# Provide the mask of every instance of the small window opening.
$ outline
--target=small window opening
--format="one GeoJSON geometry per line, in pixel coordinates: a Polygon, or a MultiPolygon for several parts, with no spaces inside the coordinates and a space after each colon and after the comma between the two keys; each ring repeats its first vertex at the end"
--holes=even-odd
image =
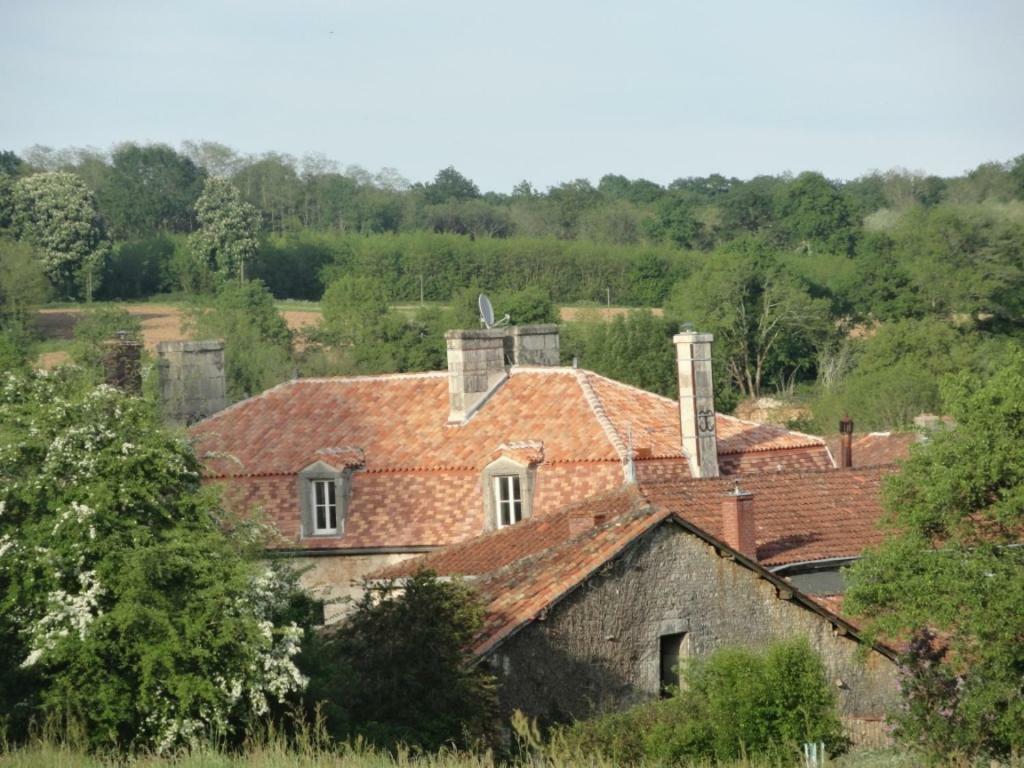
{"type": "Polygon", "coordinates": [[[337,514],[336,483],[332,480],[313,480],[314,534],[337,534],[337,514]]]}
{"type": "Polygon", "coordinates": [[[520,479],[519,475],[507,475],[494,477],[495,489],[495,496],[497,511],[497,524],[499,528],[515,524],[522,520],[522,500],[520,479]]]}
{"type": "Polygon", "coordinates": [[[671,696],[680,685],[680,662],[685,657],[684,646],[686,633],[674,633],[660,636],[660,696],[665,697],[671,696]]]}

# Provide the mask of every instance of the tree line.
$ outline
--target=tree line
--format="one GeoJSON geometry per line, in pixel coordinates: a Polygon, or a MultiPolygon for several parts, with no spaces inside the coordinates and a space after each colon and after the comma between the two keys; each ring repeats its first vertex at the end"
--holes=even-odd
{"type": "MultiPolygon", "coordinates": [[[[181,290],[207,304],[230,282],[254,278],[264,285],[224,297],[225,313],[274,311],[269,297],[318,300],[342,295],[366,317],[331,320],[297,352],[277,329],[254,370],[237,378],[236,396],[294,374],[416,370],[443,365],[443,331],[457,322],[477,324],[464,296],[474,290],[495,293],[519,322],[559,319],[551,306],[570,302],[665,309],[663,316],[628,316],[612,323],[576,322],[564,328],[563,351],[589,368],[671,396],[675,386],[668,336],[685,321],[716,333],[720,407],[771,393],[810,401],[809,428],[827,432],[840,411],[851,410],[865,428],[905,426],[919,412],[940,408],[937,377],[952,370],[984,371],[992,355],[1020,338],[1024,281],[1024,158],[983,165],[954,179],[891,170],[840,183],[811,172],[739,180],[718,175],[678,179],[667,185],[609,174],[598,181],[576,180],[539,191],[525,181],[507,194],[485,192],[454,168],[443,169],[428,183],[410,183],[389,169],[376,175],[318,157],[242,156],[219,144],[190,143],[178,150],[162,145],[121,144],[108,152],[34,149],[0,156],[0,290],[9,338],[33,295],[57,297],[125,299],[181,290]],[[389,305],[420,302],[447,305],[394,314],[389,305]],[[358,341],[344,322],[362,326],[358,341]],[[281,348],[271,366],[266,349],[281,348]]],[[[339,302],[324,301],[327,316],[339,302]]]]}

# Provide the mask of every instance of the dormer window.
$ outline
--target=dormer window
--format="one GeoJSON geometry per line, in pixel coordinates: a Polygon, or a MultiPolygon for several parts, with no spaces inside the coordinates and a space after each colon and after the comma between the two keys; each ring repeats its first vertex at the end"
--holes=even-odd
{"type": "Polygon", "coordinates": [[[494,530],[514,525],[530,518],[532,514],[532,499],[536,480],[537,464],[529,460],[530,456],[521,457],[517,456],[500,455],[483,468],[481,487],[484,517],[483,522],[483,530],[494,530]]]}
{"type": "Polygon", "coordinates": [[[301,519],[301,535],[305,538],[343,536],[348,501],[351,470],[346,468],[339,469],[323,461],[317,461],[301,471],[298,476],[298,491],[301,519]]]}
{"type": "Polygon", "coordinates": [[[520,522],[523,518],[522,482],[519,474],[512,475],[498,475],[493,477],[494,498],[496,511],[496,522],[498,528],[505,527],[520,522]]]}

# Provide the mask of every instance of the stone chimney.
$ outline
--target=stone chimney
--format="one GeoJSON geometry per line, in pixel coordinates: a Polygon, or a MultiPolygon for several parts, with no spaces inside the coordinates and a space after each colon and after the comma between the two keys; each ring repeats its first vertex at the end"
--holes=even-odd
{"type": "Polygon", "coordinates": [[[127,394],[137,396],[141,394],[142,385],[141,368],[141,356],[142,344],[138,341],[130,339],[125,331],[118,331],[115,338],[105,341],[103,345],[103,365],[105,373],[105,382],[109,385],[121,390],[127,394]]]}
{"type": "Polygon", "coordinates": [[[854,424],[847,414],[839,423],[840,439],[840,446],[839,469],[849,469],[853,467],[852,444],[854,424]]]}
{"type": "Polygon", "coordinates": [[[512,326],[507,329],[508,337],[511,341],[511,359],[514,365],[558,366],[560,362],[559,329],[556,324],[536,324],[534,325],[512,326]]]}
{"type": "Polygon", "coordinates": [[[169,422],[188,426],[227,407],[226,382],[224,360],[224,342],[219,340],[183,341],[162,342],[157,345],[160,398],[165,416],[169,422]]]}
{"type": "Polygon", "coordinates": [[[712,373],[712,334],[686,331],[673,336],[673,341],[676,347],[679,389],[679,403],[682,449],[688,459],[692,476],[699,478],[717,477],[719,473],[712,373]]]}
{"type": "Polygon", "coordinates": [[[450,402],[449,423],[464,423],[507,378],[504,349],[505,345],[506,329],[455,330],[446,332],[447,357],[449,376],[449,398],[450,402]]]}
{"type": "Polygon", "coordinates": [[[722,540],[732,548],[748,558],[756,561],[757,557],[756,532],[754,512],[754,498],[752,494],[742,491],[737,483],[733,491],[726,494],[722,502],[722,540]]]}

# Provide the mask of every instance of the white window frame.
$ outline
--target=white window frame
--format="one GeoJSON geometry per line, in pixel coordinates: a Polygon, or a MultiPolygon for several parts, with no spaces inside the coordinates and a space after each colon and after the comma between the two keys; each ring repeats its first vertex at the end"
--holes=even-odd
{"type": "Polygon", "coordinates": [[[339,514],[337,481],[333,478],[316,478],[310,480],[311,488],[312,535],[337,535],[339,514]],[[321,525],[321,514],[322,512],[324,525],[321,525]]]}
{"type": "Polygon", "coordinates": [[[347,468],[337,468],[318,460],[299,472],[297,480],[297,489],[301,522],[301,537],[306,538],[339,537],[344,536],[351,486],[351,470],[347,468]],[[324,512],[324,526],[320,526],[319,513],[324,512]],[[332,505],[331,500],[332,487],[334,499],[332,505]],[[318,489],[322,489],[322,495],[318,496],[318,489]]]}
{"type": "Polygon", "coordinates": [[[496,528],[501,528],[511,526],[524,520],[523,488],[523,478],[519,473],[495,475],[493,479],[493,487],[496,528]],[[506,511],[508,522],[505,523],[506,511]]]}

